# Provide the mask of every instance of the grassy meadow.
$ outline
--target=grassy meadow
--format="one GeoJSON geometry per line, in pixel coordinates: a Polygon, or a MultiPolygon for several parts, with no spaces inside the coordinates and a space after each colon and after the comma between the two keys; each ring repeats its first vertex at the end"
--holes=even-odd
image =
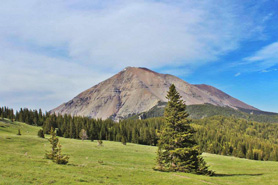
{"type": "Polygon", "coordinates": [[[97,142],[60,138],[60,141],[63,147],[62,152],[70,156],[70,161],[68,165],[58,165],[44,158],[45,151],[51,149],[48,140],[37,137],[37,132],[40,128],[17,122],[11,122],[6,119],[0,122],[0,184],[10,184],[10,185],[23,184],[119,184],[197,184],[278,184],[278,162],[256,161],[232,157],[209,154],[202,154],[212,170],[216,171],[217,175],[212,177],[184,173],[164,172],[153,171],[152,168],[155,164],[156,152],[157,147],[126,143],[126,146],[118,142],[104,141],[103,146],[97,146],[97,142]],[[21,136],[16,135],[20,127],[21,132],[21,136]]]}

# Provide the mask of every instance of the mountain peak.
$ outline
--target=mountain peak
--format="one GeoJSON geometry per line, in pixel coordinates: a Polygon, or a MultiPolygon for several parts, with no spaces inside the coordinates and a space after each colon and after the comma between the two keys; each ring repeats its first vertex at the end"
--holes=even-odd
{"type": "Polygon", "coordinates": [[[121,71],[134,71],[132,72],[137,71],[146,71],[154,73],[156,73],[156,72],[144,67],[133,67],[129,66],[125,68],[121,71]]]}
{"type": "Polygon", "coordinates": [[[63,114],[79,115],[105,119],[110,117],[117,120],[132,115],[147,111],[156,105],[160,102],[167,102],[166,95],[170,85],[174,83],[178,91],[188,105],[195,104],[203,104],[207,103],[219,106],[226,106],[234,108],[234,109],[241,108],[253,110],[257,110],[257,109],[240,101],[213,87],[204,84],[200,85],[192,85],[175,76],[158,73],[143,67],[126,67],[125,69],[112,77],[98,84],[83,92],[68,102],[52,110],[52,112],[63,114]]]}

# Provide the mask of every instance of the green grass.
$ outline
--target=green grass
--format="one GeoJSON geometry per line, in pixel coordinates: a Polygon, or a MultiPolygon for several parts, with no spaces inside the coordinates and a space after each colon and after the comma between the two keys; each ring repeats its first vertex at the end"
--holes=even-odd
{"type": "Polygon", "coordinates": [[[20,184],[114,184],[278,184],[278,162],[272,162],[255,161],[224,156],[208,154],[203,155],[212,170],[216,171],[218,175],[213,177],[182,173],[168,173],[155,171],[151,168],[155,165],[156,147],[133,144],[129,143],[125,146],[117,142],[104,141],[104,147],[97,146],[97,142],[60,138],[61,143],[63,147],[63,153],[70,155],[70,161],[68,165],[58,165],[44,158],[45,151],[51,149],[47,139],[37,138],[37,131],[41,128],[31,126],[18,122],[12,123],[7,120],[0,122],[0,184],[9,184],[13,185],[20,184]],[[22,136],[16,135],[19,127],[21,130],[22,136]]]}

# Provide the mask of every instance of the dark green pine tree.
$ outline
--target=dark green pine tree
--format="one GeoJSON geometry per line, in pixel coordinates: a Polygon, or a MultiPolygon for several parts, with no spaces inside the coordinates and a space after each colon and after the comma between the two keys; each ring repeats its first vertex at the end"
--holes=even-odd
{"type": "Polygon", "coordinates": [[[42,138],[45,138],[44,134],[42,129],[41,128],[38,132],[38,136],[42,138]]]}
{"type": "Polygon", "coordinates": [[[166,123],[159,135],[158,147],[157,166],[153,169],[163,171],[177,171],[191,173],[204,174],[209,175],[213,175],[214,172],[209,170],[204,160],[200,155],[197,144],[194,139],[193,134],[195,133],[194,129],[190,126],[190,122],[191,122],[188,118],[188,114],[186,111],[186,106],[181,98],[174,85],[172,84],[170,88],[166,97],[168,99],[168,103],[165,109],[164,115],[166,123]]]}

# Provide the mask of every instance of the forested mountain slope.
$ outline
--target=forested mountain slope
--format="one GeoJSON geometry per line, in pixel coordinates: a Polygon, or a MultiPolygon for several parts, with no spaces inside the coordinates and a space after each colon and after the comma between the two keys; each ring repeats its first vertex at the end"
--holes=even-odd
{"type": "MultiPolygon", "coordinates": [[[[228,107],[221,107],[209,104],[203,104],[201,105],[188,105],[187,107],[187,111],[192,119],[200,119],[218,115],[222,116],[239,118],[248,120],[253,121],[271,123],[278,123],[278,114],[276,113],[266,112],[254,110],[240,109],[236,110],[232,108],[228,107]]],[[[148,111],[141,113],[137,115],[130,115],[125,119],[145,119],[155,117],[162,117],[164,113],[164,109],[166,104],[165,102],[159,102],[158,104],[148,111]]]]}

